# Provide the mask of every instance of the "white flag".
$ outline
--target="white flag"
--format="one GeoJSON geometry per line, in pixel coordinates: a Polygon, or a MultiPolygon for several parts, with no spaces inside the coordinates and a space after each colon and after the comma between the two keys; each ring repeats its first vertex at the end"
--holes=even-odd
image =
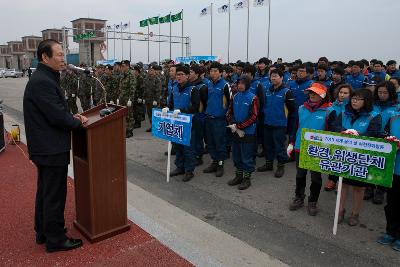
{"type": "Polygon", "coordinates": [[[200,16],[204,16],[212,14],[211,13],[211,5],[207,7],[202,9],[200,13],[200,16]]]}
{"type": "Polygon", "coordinates": [[[255,8],[256,7],[261,7],[268,4],[266,2],[265,0],[254,0],[253,4],[255,8]]]}
{"type": "Polygon", "coordinates": [[[229,11],[229,6],[226,4],[224,5],[219,8],[218,9],[218,13],[228,13],[229,11]]]}
{"type": "Polygon", "coordinates": [[[242,1],[241,1],[235,4],[234,5],[235,10],[240,10],[246,7],[248,7],[248,0],[244,0],[242,1]]]}

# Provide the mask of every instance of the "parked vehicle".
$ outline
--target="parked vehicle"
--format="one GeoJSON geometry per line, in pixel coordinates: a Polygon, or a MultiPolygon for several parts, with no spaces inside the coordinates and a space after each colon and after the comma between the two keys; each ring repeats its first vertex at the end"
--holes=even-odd
{"type": "Polygon", "coordinates": [[[4,68],[0,68],[0,78],[4,78],[5,76],[5,69],[4,68]]]}
{"type": "Polygon", "coordinates": [[[23,75],[22,71],[15,69],[7,69],[5,72],[5,78],[12,77],[16,78],[20,77],[24,76],[23,75]]]}

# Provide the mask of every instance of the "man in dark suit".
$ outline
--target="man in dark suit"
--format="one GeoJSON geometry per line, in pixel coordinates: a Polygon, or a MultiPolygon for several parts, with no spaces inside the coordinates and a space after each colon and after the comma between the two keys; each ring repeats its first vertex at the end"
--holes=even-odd
{"type": "Polygon", "coordinates": [[[23,109],[27,144],[30,158],[38,170],[38,176],[35,211],[36,244],[46,244],[46,251],[51,252],[69,250],[82,246],[82,240],[69,238],[65,234],[64,210],[65,206],[67,189],[67,171],[70,158],[71,138],[71,130],[82,126],[89,119],[78,114],[73,116],[69,111],[65,98],[60,87],[60,71],[66,68],[62,47],[57,41],[49,39],[41,42],[38,47],[37,54],[39,61],[37,69],[26,86],[23,101],[23,109]]]}

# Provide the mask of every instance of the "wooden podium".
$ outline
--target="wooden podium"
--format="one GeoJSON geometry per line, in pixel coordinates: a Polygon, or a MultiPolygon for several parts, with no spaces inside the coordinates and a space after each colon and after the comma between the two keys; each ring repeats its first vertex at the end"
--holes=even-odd
{"type": "Polygon", "coordinates": [[[72,136],[72,144],[74,171],[76,214],[75,227],[91,242],[96,242],[126,231],[130,229],[127,218],[127,188],[125,132],[126,124],[127,108],[120,106],[108,104],[109,107],[114,107],[116,110],[108,116],[100,117],[100,110],[106,107],[102,104],[83,113],[89,120],[84,127],[73,131],[72,136]]]}

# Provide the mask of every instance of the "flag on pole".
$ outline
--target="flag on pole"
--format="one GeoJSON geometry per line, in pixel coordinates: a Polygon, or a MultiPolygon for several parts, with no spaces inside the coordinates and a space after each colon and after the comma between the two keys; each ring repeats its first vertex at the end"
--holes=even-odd
{"type": "Polygon", "coordinates": [[[181,20],[182,20],[182,19],[183,16],[182,11],[174,15],[171,15],[171,22],[175,22],[181,20]]]}
{"type": "Polygon", "coordinates": [[[167,15],[159,18],[159,22],[160,24],[165,23],[169,23],[171,20],[171,15],[169,14],[167,15]]]}
{"type": "Polygon", "coordinates": [[[149,24],[148,19],[147,19],[140,21],[140,27],[147,27],[149,24]]]}
{"type": "Polygon", "coordinates": [[[267,5],[266,1],[264,0],[254,0],[253,5],[255,7],[261,7],[267,5]]]}
{"type": "Polygon", "coordinates": [[[124,29],[128,28],[129,24],[127,23],[123,23],[122,26],[122,30],[124,30],[124,29]]]}
{"type": "Polygon", "coordinates": [[[248,7],[248,0],[242,0],[244,1],[240,1],[235,4],[234,5],[235,10],[240,10],[245,8],[248,7]]]}
{"type": "Polygon", "coordinates": [[[218,9],[218,13],[228,13],[229,11],[229,7],[226,3],[225,5],[223,5],[219,8],[218,9]]]}
{"type": "Polygon", "coordinates": [[[211,13],[211,5],[207,7],[202,9],[200,13],[200,16],[204,16],[212,14],[211,13]]]}
{"type": "Polygon", "coordinates": [[[149,18],[148,20],[150,24],[151,25],[158,24],[159,22],[159,17],[157,16],[155,17],[149,18]]]}
{"type": "Polygon", "coordinates": [[[115,25],[115,29],[119,29],[120,25],[115,25]]]}

